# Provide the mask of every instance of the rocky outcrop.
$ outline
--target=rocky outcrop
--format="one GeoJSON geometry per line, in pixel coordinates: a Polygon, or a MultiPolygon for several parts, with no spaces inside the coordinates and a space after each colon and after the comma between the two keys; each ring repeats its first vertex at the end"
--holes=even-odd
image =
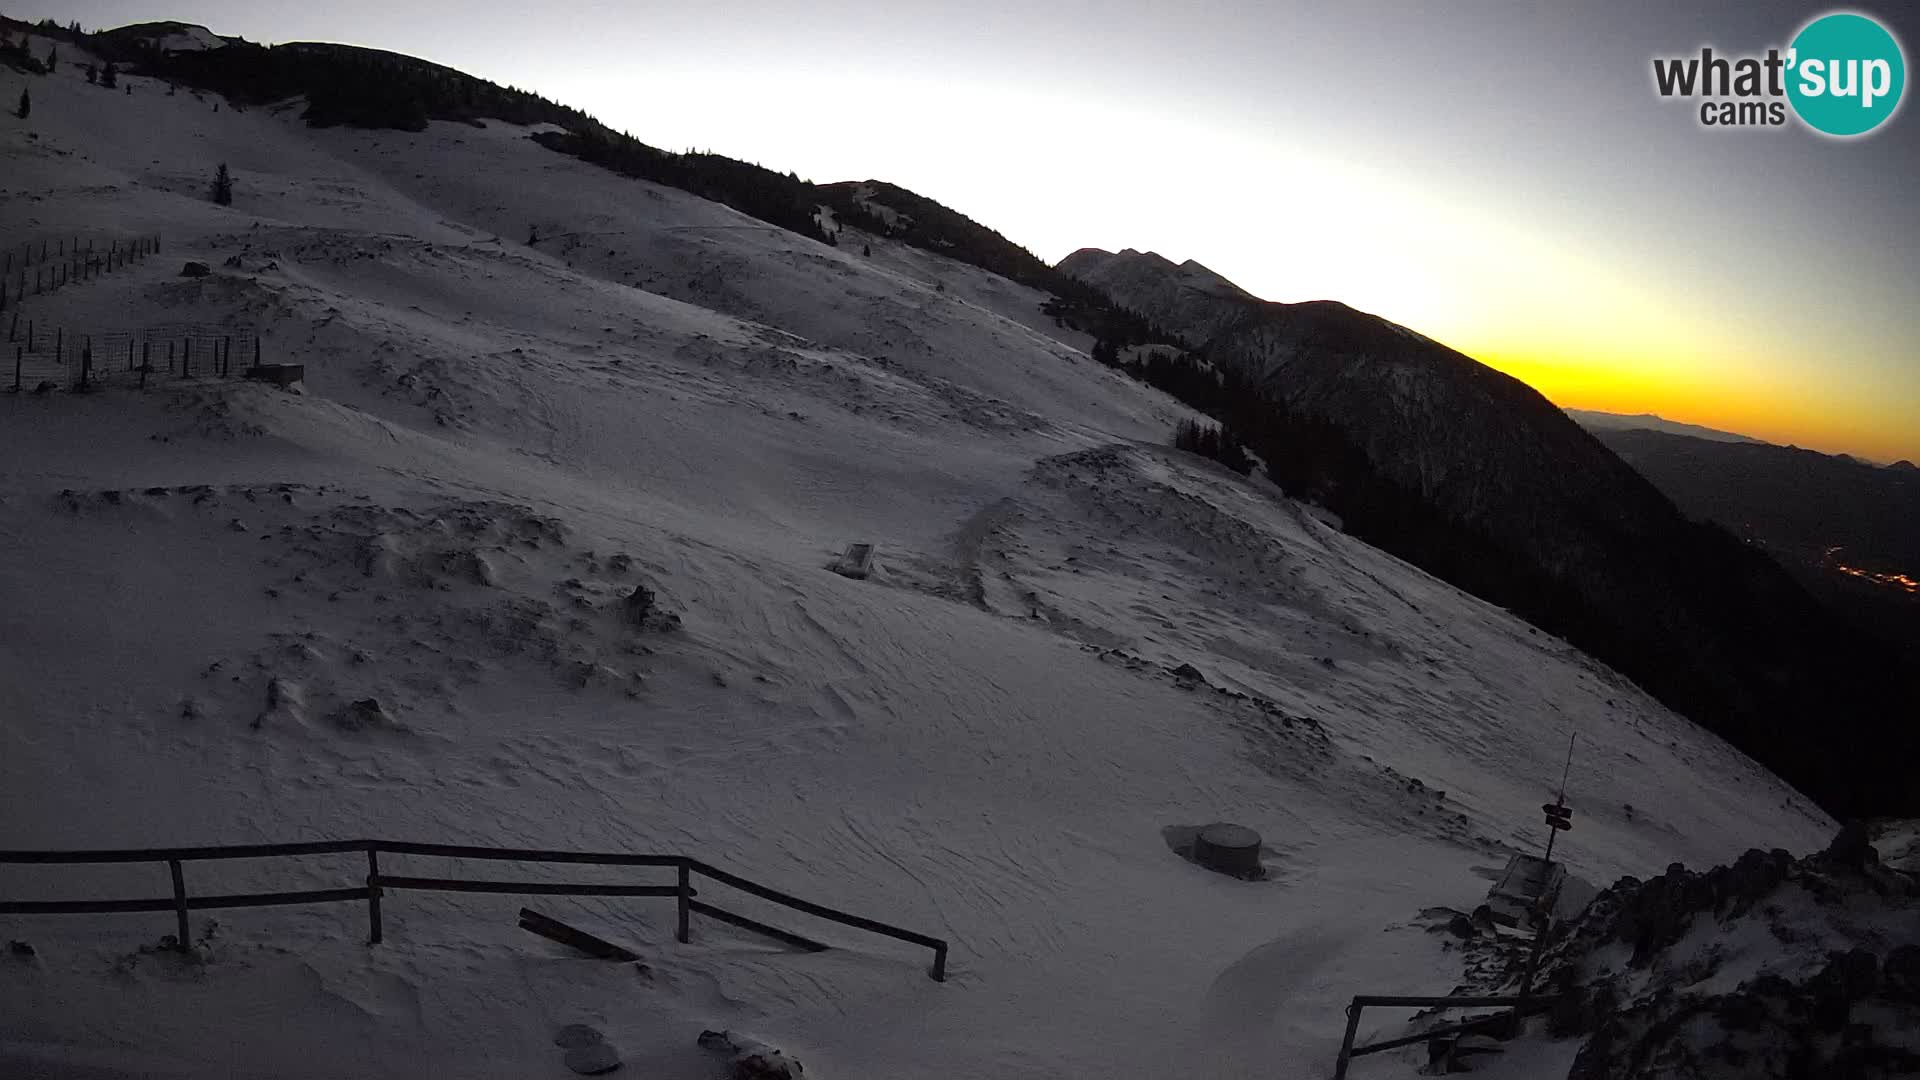
{"type": "Polygon", "coordinates": [[[1696,873],[1676,864],[1648,882],[1625,877],[1596,898],[1580,917],[1556,935],[1541,973],[1563,996],[1548,1018],[1547,1033],[1555,1037],[1586,1036],[1568,1080],[1687,1078],[1848,1077],[1860,1080],[1920,1074],[1920,938],[1920,880],[1883,866],[1862,827],[1846,827],[1825,850],[1797,861],[1784,851],[1749,851],[1733,864],[1696,873]]]}

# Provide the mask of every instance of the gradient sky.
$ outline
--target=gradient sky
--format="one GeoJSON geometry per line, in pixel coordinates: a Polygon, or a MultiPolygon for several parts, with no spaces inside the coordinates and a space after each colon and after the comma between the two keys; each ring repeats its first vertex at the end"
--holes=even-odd
{"type": "MultiPolygon", "coordinates": [[[[1920,459],[1920,117],[1911,102],[1875,135],[1842,143],[1801,129],[1703,130],[1695,107],[1652,92],[1652,57],[1781,47],[1826,4],[1715,4],[1377,3],[1212,2],[969,3],[731,0],[512,3],[229,0],[0,0],[15,17],[78,19],[89,29],[171,17],[259,41],[332,40],[407,52],[576,105],[656,146],[713,150],[819,180],[885,178],[951,205],[1054,261],[1080,246],[1132,247],[1199,262],[1274,300],[1338,299],[1410,326],[1528,381],[1561,405],[1663,416],[1878,460],[1920,459]]],[[[1856,7],[1890,26],[1915,61],[1920,13],[1891,4],[1856,7]]]]}

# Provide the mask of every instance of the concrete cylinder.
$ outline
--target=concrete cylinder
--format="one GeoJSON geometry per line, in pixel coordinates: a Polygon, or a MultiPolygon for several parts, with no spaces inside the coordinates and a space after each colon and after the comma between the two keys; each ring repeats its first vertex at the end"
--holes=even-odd
{"type": "Polygon", "coordinates": [[[1218,872],[1244,878],[1258,877],[1262,872],[1260,857],[1261,838],[1257,832],[1244,826],[1228,823],[1215,823],[1202,829],[1194,841],[1194,857],[1200,864],[1218,872]]]}

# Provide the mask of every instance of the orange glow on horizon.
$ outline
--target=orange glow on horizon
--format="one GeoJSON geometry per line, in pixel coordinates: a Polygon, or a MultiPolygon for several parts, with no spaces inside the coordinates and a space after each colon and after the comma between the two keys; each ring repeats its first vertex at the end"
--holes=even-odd
{"type": "Polygon", "coordinates": [[[1559,407],[1632,415],[1652,413],[1664,419],[1833,454],[1848,454],[1882,463],[1916,459],[1911,431],[1887,431],[1870,415],[1824,410],[1786,386],[1768,386],[1758,381],[1718,380],[1690,365],[1642,366],[1597,360],[1546,359],[1510,356],[1491,350],[1468,349],[1461,350],[1486,364],[1526,383],[1559,407]]]}

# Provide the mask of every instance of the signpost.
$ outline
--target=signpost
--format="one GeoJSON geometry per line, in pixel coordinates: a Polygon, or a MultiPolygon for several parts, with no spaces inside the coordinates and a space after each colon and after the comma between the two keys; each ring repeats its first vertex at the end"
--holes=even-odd
{"type": "Polygon", "coordinates": [[[1576,735],[1570,735],[1568,752],[1561,785],[1555,803],[1543,804],[1541,808],[1545,816],[1545,821],[1550,830],[1545,856],[1546,861],[1550,864],[1555,842],[1559,832],[1572,830],[1572,809],[1565,804],[1565,789],[1570,770],[1571,761],[1576,735]]]}

